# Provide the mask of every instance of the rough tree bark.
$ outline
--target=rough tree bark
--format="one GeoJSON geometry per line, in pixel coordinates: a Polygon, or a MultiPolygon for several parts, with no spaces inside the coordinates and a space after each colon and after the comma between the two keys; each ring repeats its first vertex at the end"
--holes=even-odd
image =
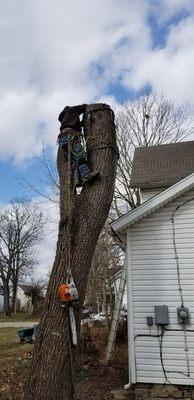
{"type": "MultiPolygon", "coordinates": [[[[95,104],[88,107],[84,120],[85,134],[87,141],[88,161],[92,170],[100,169],[100,178],[93,182],[85,184],[80,194],[76,194],[72,197],[73,215],[71,234],[71,266],[75,283],[78,289],[80,297],[80,309],[84,300],[87,280],[96,243],[102,228],[106,220],[112,200],[116,170],[117,158],[116,135],[114,121],[114,115],[110,107],[104,104],[95,104]]],[[[69,400],[74,398],[74,388],[72,376],[68,326],[68,315],[67,310],[61,307],[58,297],[58,286],[66,281],[66,276],[68,252],[67,223],[68,219],[67,196],[67,163],[64,159],[63,152],[59,148],[57,160],[60,183],[60,219],[58,240],[56,254],[39,327],[39,333],[35,345],[32,364],[26,388],[25,395],[25,400],[69,400]]],[[[79,331],[80,314],[77,310],[77,323],[79,331]]]]}

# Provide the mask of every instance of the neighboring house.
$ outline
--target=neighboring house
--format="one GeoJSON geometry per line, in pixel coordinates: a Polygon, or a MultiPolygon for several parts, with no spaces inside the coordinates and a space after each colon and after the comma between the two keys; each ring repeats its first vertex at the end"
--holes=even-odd
{"type": "Polygon", "coordinates": [[[26,285],[22,284],[18,286],[17,294],[17,298],[20,302],[20,311],[28,311],[30,314],[32,310],[32,297],[31,293],[33,286],[31,285],[26,285]]]}
{"type": "MultiPolygon", "coordinates": [[[[4,299],[3,288],[0,284],[0,313],[3,313],[4,311],[4,299]]],[[[18,299],[17,300],[17,311],[21,310],[20,309],[20,303],[18,299]]],[[[12,297],[10,297],[10,305],[12,301],[12,297]]]]}
{"type": "MultiPolygon", "coordinates": [[[[32,304],[31,297],[29,292],[30,286],[28,285],[20,285],[18,286],[17,295],[17,311],[28,311],[30,312],[32,304]]],[[[4,312],[4,302],[3,289],[0,285],[0,312],[4,312]]],[[[12,301],[12,297],[10,297],[10,305],[12,301]]]]}
{"type": "Polygon", "coordinates": [[[36,314],[40,313],[43,303],[45,296],[47,286],[48,285],[44,284],[40,286],[34,285],[27,285],[21,284],[23,285],[19,285],[17,293],[17,299],[19,299],[20,303],[20,310],[22,310],[26,311],[30,314],[34,313],[36,314]]]}
{"type": "MultiPolygon", "coordinates": [[[[36,286],[32,285],[26,285],[22,284],[18,286],[17,293],[17,311],[23,311],[27,312],[31,315],[34,311],[38,313],[39,307],[40,309],[45,296],[44,292],[44,288],[45,284],[37,293],[36,288],[36,286]]],[[[4,312],[4,303],[3,290],[1,286],[0,287],[0,312],[4,312]]],[[[10,304],[12,300],[10,296],[10,304]]]]}
{"type": "Polygon", "coordinates": [[[129,383],[170,383],[180,385],[194,385],[194,172],[194,141],[136,149],[132,174],[132,187],[140,188],[143,201],[138,207],[112,223],[112,227],[116,233],[126,244],[127,257],[128,293],[129,377],[129,383]]]}

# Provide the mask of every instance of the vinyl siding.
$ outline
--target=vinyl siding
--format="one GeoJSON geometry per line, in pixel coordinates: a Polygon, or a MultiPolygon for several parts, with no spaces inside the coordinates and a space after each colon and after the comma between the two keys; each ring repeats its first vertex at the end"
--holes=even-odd
{"type": "MultiPolygon", "coordinates": [[[[151,315],[154,317],[154,305],[161,305],[166,304],[169,308],[169,318],[170,322],[167,328],[174,329],[181,329],[181,327],[177,322],[177,309],[180,305],[180,295],[178,291],[177,272],[173,243],[171,216],[175,208],[187,199],[194,198],[194,191],[191,191],[157,211],[152,215],[145,218],[140,222],[134,225],[130,229],[130,238],[131,272],[132,282],[131,286],[132,294],[132,298],[133,326],[130,327],[130,334],[134,336],[140,334],[157,334],[157,328],[154,324],[150,329],[146,323],[146,316],[151,315]]],[[[175,218],[176,242],[180,265],[180,274],[185,306],[188,307],[191,315],[191,324],[187,327],[194,330],[194,200],[177,210],[175,218]]],[[[135,339],[134,350],[136,370],[136,378],[137,382],[157,383],[164,383],[164,376],[161,365],[158,338],[143,337],[139,337],[135,339]]],[[[184,339],[184,333],[183,332],[166,332],[163,341],[163,356],[165,369],[169,370],[187,372],[184,339]]],[[[189,361],[190,366],[191,378],[175,372],[166,374],[171,383],[189,385],[194,383],[194,332],[187,333],[189,361]]]]}

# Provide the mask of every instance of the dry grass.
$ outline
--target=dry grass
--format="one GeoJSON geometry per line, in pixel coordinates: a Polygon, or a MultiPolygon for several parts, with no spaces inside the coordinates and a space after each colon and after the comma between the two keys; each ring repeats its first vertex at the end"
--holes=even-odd
{"type": "Polygon", "coordinates": [[[16,322],[23,321],[32,321],[37,320],[37,317],[31,316],[26,313],[20,313],[12,314],[11,316],[7,317],[4,313],[0,313],[0,322],[13,322],[18,321],[16,322]]]}
{"type": "Polygon", "coordinates": [[[0,352],[1,356],[0,361],[0,365],[5,362],[6,359],[12,359],[13,362],[13,357],[19,357],[27,351],[29,351],[32,347],[32,345],[28,344],[21,345],[19,342],[19,337],[17,333],[17,331],[22,328],[1,328],[0,331],[0,352]]]}
{"type": "MultiPolygon", "coordinates": [[[[91,329],[86,326],[85,339],[83,342],[83,361],[82,358],[82,350],[80,347],[80,354],[78,355],[76,387],[77,391],[77,400],[110,400],[114,397],[109,392],[115,388],[122,387],[126,383],[128,378],[127,355],[127,344],[125,339],[122,343],[117,344],[112,361],[108,367],[103,366],[102,362],[105,352],[107,344],[107,329],[102,327],[95,327],[91,329]]],[[[25,380],[30,366],[30,360],[25,358],[25,352],[32,351],[34,345],[26,344],[23,345],[19,344],[19,338],[17,334],[18,328],[2,328],[0,331],[0,400],[23,400],[23,396],[25,380]]]]}
{"type": "Polygon", "coordinates": [[[25,360],[25,353],[32,350],[33,345],[27,344],[21,345],[19,342],[19,338],[17,334],[18,328],[1,328],[0,331],[0,399],[5,400],[18,400],[22,399],[23,385],[28,368],[29,364],[29,360],[25,360]]]}

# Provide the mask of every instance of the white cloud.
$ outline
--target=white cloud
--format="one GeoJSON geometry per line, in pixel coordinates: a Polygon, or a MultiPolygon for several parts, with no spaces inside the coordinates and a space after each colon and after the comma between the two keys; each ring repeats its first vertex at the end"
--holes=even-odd
{"type": "Polygon", "coordinates": [[[40,154],[43,139],[47,145],[55,145],[59,125],[57,120],[58,114],[66,104],[97,101],[107,97],[114,104],[115,100],[107,90],[109,83],[119,82],[130,89],[140,89],[148,82],[153,88],[180,102],[187,101],[194,102],[193,85],[193,62],[194,57],[193,33],[193,2],[189,0],[161,0],[157,2],[140,0],[86,0],[82,3],[78,0],[58,0],[54,2],[50,0],[19,0],[13,3],[2,0],[0,6],[0,35],[1,39],[0,54],[1,61],[0,70],[0,159],[13,158],[15,162],[21,163],[35,154],[40,154]],[[169,26],[169,32],[164,49],[152,49],[152,32],[148,18],[152,12],[160,25],[168,23],[172,17],[184,9],[191,13],[191,16],[169,26]]]}
{"type": "Polygon", "coordinates": [[[96,65],[100,65],[103,59],[113,51],[124,37],[142,39],[145,32],[143,20],[146,14],[146,5],[140,7],[141,1],[134,1],[122,0],[122,8],[118,0],[93,1],[85,0],[84,5],[77,0],[68,1],[60,0],[53,1],[49,0],[31,0],[27,1],[19,0],[15,3],[2,1],[0,13],[1,25],[1,39],[0,56],[1,60],[0,75],[0,158],[5,158],[13,156],[16,162],[21,162],[32,154],[40,152],[42,139],[48,144],[55,144],[58,129],[57,116],[65,104],[75,104],[81,102],[91,102],[106,95],[105,86],[110,79],[111,67],[107,62],[107,71],[103,76],[99,74],[96,65]]]}
{"type": "Polygon", "coordinates": [[[168,97],[176,101],[177,103],[188,102],[194,103],[194,93],[193,95],[194,77],[193,73],[194,67],[194,47],[193,43],[194,29],[194,18],[190,17],[176,25],[172,27],[165,47],[161,49],[149,50],[144,53],[144,61],[141,65],[136,65],[129,79],[128,84],[133,86],[138,89],[143,85],[149,82],[156,91],[163,92],[168,97]]]}
{"type": "Polygon", "coordinates": [[[161,11],[158,15],[157,11],[157,7],[155,7],[155,10],[158,16],[158,18],[160,22],[169,20],[171,18],[176,14],[180,13],[181,12],[192,12],[194,8],[194,5],[192,0],[159,0],[161,11]]]}

